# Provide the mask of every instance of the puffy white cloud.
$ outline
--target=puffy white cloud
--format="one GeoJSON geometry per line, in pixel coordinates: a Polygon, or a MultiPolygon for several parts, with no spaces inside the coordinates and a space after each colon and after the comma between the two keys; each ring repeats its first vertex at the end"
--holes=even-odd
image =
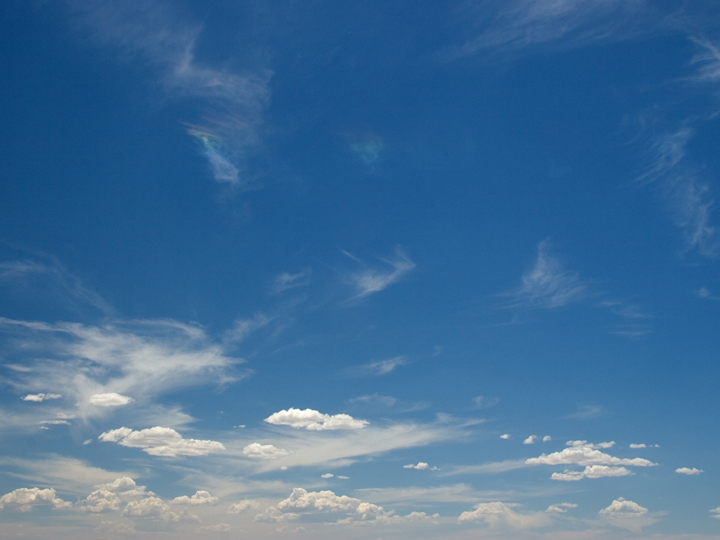
{"type": "Polygon", "coordinates": [[[233,514],[238,514],[250,509],[258,508],[260,503],[259,504],[256,500],[246,499],[237,502],[230,505],[227,512],[233,514]]]}
{"type": "Polygon", "coordinates": [[[612,502],[607,508],[600,510],[599,514],[602,521],[608,524],[636,532],[640,532],[643,527],[648,526],[658,521],[656,517],[650,514],[647,508],[645,508],[634,502],[620,497],[612,502]]]}
{"type": "Polygon", "coordinates": [[[179,516],[173,512],[167,504],[159,498],[155,496],[128,502],[122,513],[123,516],[131,518],[152,519],[159,519],[166,522],[176,522],[180,520],[179,516]]]}
{"type": "Polygon", "coordinates": [[[214,505],[218,504],[219,500],[217,497],[213,497],[208,491],[197,490],[195,494],[190,497],[186,496],[175,497],[171,502],[171,504],[196,506],[207,505],[214,505]]]}
{"type": "Polygon", "coordinates": [[[345,514],[344,518],[333,517],[333,521],[340,523],[365,522],[390,524],[429,519],[436,516],[428,516],[422,512],[414,512],[406,516],[395,516],[393,511],[387,512],[380,506],[354,498],[346,496],[339,496],[331,491],[309,492],[301,488],[295,488],[289,497],[276,505],[255,516],[255,521],[278,522],[297,520],[304,514],[345,514]]]}
{"type": "Polygon", "coordinates": [[[510,505],[500,502],[491,502],[487,503],[480,503],[475,506],[475,510],[463,512],[458,519],[458,523],[478,522],[482,522],[492,527],[507,527],[515,529],[519,529],[545,526],[550,522],[549,518],[544,512],[522,513],[513,510],[514,505],[510,505]]]}
{"type": "Polygon", "coordinates": [[[675,470],[676,473],[678,473],[686,475],[698,475],[705,471],[695,468],[693,468],[682,467],[675,470]]]}
{"type": "Polygon", "coordinates": [[[568,447],[561,451],[548,454],[543,454],[536,458],[529,458],[524,461],[528,465],[571,465],[571,464],[583,466],[599,465],[618,466],[634,466],[639,467],[654,466],[656,464],[646,459],[640,458],[621,458],[615,457],[601,451],[601,449],[606,449],[613,446],[615,442],[608,442],[596,444],[588,443],[585,441],[568,441],[568,447]]]}
{"type": "Polygon", "coordinates": [[[712,517],[718,519],[720,519],[720,507],[718,507],[709,511],[710,512],[716,514],[710,517],[712,517]]]}
{"type": "Polygon", "coordinates": [[[411,464],[402,466],[407,469],[426,470],[438,470],[438,468],[436,467],[430,467],[428,463],[423,462],[419,462],[415,465],[411,464]]]}
{"type": "Polygon", "coordinates": [[[628,446],[632,449],[637,449],[646,448],[647,446],[647,445],[643,443],[639,443],[635,444],[636,443],[632,443],[628,446]]]}
{"type": "Polygon", "coordinates": [[[272,414],[263,421],[275,425],[286,425],[298,429],[317,430],[362,429],[370,423],[366,421],[356,419],[349,415],[345,414],[330,415],[321,413],[315,410],[309,409],[303,410],[292,408],[272,414]]]}
{"type": "Polygon", "coordinates": [[[266,445],[262,445],[258,443],[251,443],[243,448],[243,454],[249,457],[268,459],[272,459],[284,456],[290,453],[286,450],[278,448],[270,444],[266,445]]]}
{"type": "Polygon", "coordinates": [[[334,474],[330,473],[326,473],[321,475],[321,478],[326,479],[333,478],[334,476],[334,474]]]}
{"type": "Polygon", "coordinates": [[[523,441],[523,444],[528,445],[534,444],[537,441],[538,437],[539,436],[533,435],[529,436],[523,441]]]}
{"type": "Polygon", "coordinates": [[[507,440],[511,438],[511,435],[509,434],[504,434],[499,437],[502,439],[507,440]]]}
{"type": "Polygon", "coordinates": [[[146,486],[138,486],[132,478],[125,476],[116,479],[112,482],[95,486],[97,490],[107,491],[118,495],[123,500],[128,500],[146,497],[147,496],[154,496],[154,492],[146,491],[146,486]]]}
{"type": "Polygon", "coordinates": [[[83,510],[95,513],[100,513],[118,510],[121,502],[120,498],[116,493],[106,490],[96,490],[88,495],[82,507],[83,510]]]}
{"type": "Polygon", "coordinates": [[[566,469],[563,473],[553,473],[551,477],[552,480],[566,481],[577,481],[586,478],[593,479],[607,477],[617,477],[631,475],[634,473],[624,467],[617,467],[602,465],[591,465],[585,467],[584,471],[571,471],[566,469]]]}
{"type": "Polygon", "coordinates": [[[37,402],[41,402],[47,400],[51,400],[63,398],[61,394],[45,393],[40,393],[38,394],[29,394],[21,398],[25,401],[37,402]]]}
{"type": "Polygon", "coordinates": [[[88,402],[93,405],[104,407],[117,407],[126,405],[134,401],[133,398],[113,392],[109,393],[103,393],[93,394],[88,398],[88,402]]]}
{"type": "Polygon", "coordinates": [[[0,509],[4,509],[8,506],[8,509],[24,512],[30,511],[34,506],[45,505],[51,505],[55,509],[64,509],[72,507],[72,503],[64,501],[56,496],[54,488],[42,489],[34,487],[32,488],[20,488],[15,490],[0,497],[0,509]]]}
{"type": "Polygon", "coordinates": [[[150,455],[166,457],[174,457],[182,455],[189,456],[201,456],[225,450],[224,446],[219,442],[207,440],[184,439],[175,429],[156,426],[156,427],[135,431],[125,427],[102,433],[98,439],[104,442],[114,442],[127,447],[140,448],[150,455]]]}
{"type": "Polygon", "coordinates": [[[550,505],[546,511],[548,513],[566,513],[568,509],[575,508],[579,505],[572,503],[560,503],[558,504],[550,505]]]}
{"type": "Polygon", "coordinates": [[[542,438],[543,443],[544,442],[548,442],[552,440],[552,437],[548,435],[547,435],[542,438]]]}

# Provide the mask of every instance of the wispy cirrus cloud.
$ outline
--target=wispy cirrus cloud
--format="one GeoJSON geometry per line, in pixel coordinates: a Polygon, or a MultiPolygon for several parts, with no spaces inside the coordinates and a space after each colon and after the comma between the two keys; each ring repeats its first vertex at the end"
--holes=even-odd
{"type": "MultiPolygon", "coordinates": [[[[357,293],[353,298],[357,299],[362,298],[381,291],[398,281],[415,268],[415,264],[400,247],[396,247],[394,257],[384,258],[380,258],[389,268],[384,269],[367,267],[364,270],[350,274],[348,278],[351,285],[356,289],[357,293]]],[[[358,258],[346,252],[343,252],[349,257],[365,266],[358,258]]]]}
{"type": "Polygon", "coordinates": [[[638,32],[638,23],[649,16],[646,2],[642,0],[513,0],[509,1],[481,0],[470,3],[464,12],[465,19],[473,20],[478,29],[476,35],[460,46],[443,51],[440,58],[452,60],[482,53],[503,51],[508,52],[526,49],[536,52],[539,45],[570,48],[587,45],[592,43],[622,39],[638,32]]]}
{"type": "Polygon", "coordinates": [[[202,24],[188,22],[174,6],[158,0],[136,3],[108,0],[89,2],[78,0],[67,0],[76,17],[78,27],[85,33],[89,31],[93,39],[98,43],[116,48],[128,60],[140,59],[155,69],[162,89],[170,97],[198,100],[204,110],[203,118],[189,125],[188,133],[198,141],[216,181],[239,187],[248,181],[243,176],[244,163],[249,150],[260,143],[258,131],[270,94],[268,86],[271,72],[265,69],[250,69],[241,73],[235,73],[226,68],[217,68],[198,61],[195,51],[202,24]]]}
{"type": "Polygon", "coordinates": [[[683,127],[674,132],[667,133],[652,144],[650,155],[650,162],[646,169],[638,178],[639,182],[658,186],[673,220],[682,233],[686,252],[694,251],[705,257],[716,257],[720,248],[720,241],[717,228],[713,223],[713,214],[716,205],[714,195],[710,183],[702,179],[702,174],[698,168],[689,163],[687,148],[696,131],[688,127],[683,127]]]}
{"type": "Polygon", "coordinates": [[[560,259],[552,255],[549,240],[544,240],[538,244],[536,260],[532,268],[522,275],[520,287],[505,295],[512,299],[510,307],[526,307],[548,309],[563,307],[577,302],[586,297],[589,292],[589,284],[581,279],[578,273],[566,268],[560,259]]]}

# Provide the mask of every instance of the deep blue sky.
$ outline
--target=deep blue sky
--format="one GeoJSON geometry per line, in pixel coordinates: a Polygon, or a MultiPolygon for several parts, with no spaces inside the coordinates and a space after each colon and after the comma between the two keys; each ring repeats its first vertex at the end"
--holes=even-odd
{"type": "Polygon", "coordinates": [[[98,1],[12,2],[0,11],[0,360],[1,368],[0,538],[16,538],[21,530],[39,537],[152,537],[162,530],[180,538],[295,535],[359,538],[677,538],[720,539],[716,430],[720,296],[718,216],[720,57],[720,9],[713,1],[539,0],[440,2],[288,2],[98,1]]]}

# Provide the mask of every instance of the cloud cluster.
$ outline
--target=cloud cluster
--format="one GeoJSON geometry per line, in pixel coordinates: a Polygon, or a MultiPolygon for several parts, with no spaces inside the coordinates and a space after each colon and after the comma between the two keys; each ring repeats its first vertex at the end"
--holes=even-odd
{"type": "Polygon", "coordinates": [[[242,513],[250,509],[253,509],[259,507],[260,503],[254,500],[250,499],[245,499],[247,500],[242,500],[235,503],[231,504],[226,513],[237,514],[242,513]]]}
{"type": "Polygon", "coordinates": [[[96,486],[96,490],[89,494],[81,506],[83,510],[93,513],[103,513],[118,510],[120,506],[121,502],[133,500],[156,495],[152,492],[147,492],[145,486],[138,486],[132,478],[128,477],[120,477],[110,483],[96,486]]]}
{"type": "Polygon", "coordinates": [[[42,402],[46,400],[51,400],[63,398],[61,394],[45,393],[40,393],[38,394],[29,394],[21,398],[25,401],[38,402],[42,402]]]}
{"type": "Polygon", "coordinates": [[[368,425],[368,421],[356,419],[349,415],[345,414],[327,415],[311,409],[300,410],[300,409],[291,408],[287,410],[282,410],[271,415],[263,421],[270,424],[290,426],[296,429],[305,429],[313,431],[356,429],[361,429],[368,425]]]}
{"type": "Polygon", "coordinates": [[[34,487],[32,488],[20,488],[15,490],[0,497],[0,510],[7,509],[23,512],[30,511],[33,507],[45,505],[51,505],[55,510],[66,509],[72,507],[72,503],[63,500],[57,497],[54,488],[42,489],[34,487]]]}
{"type": "Polygon", "coordinates": [[[518,505],[507,504],[500,502],[490,502],[486,503],[478,503],[473,511],[466,511],[461,514],[458,519],[458,523],[462,523],[480,522],[488,525],[491,527],[506,527],[514,529],[520,529],[545,526],[550,523],[549,517],[544,512],[536,512],[522,513],[512,509],[518,505]]]}
{"type": "Polygon", "coordinates": [[[208,440],[185,439],[174,429],[156,426],[156,427],[136,431],[125,427],[102,433],[97,439],[104,442],[114,442],[122,446],[140,448],[145,452],[154,456],[170,457],[183,456],[201,456],[225,450],[224,446],[219,442],[208,440]]]}
{"type": "Polygon", "coordinates": [[[566,481],[577,481],[586,478],[594,479],[606,477],[616,477],[632,475],[633,473],[624,467],[615,467],[603,465],[588,465],[581,471],[576,471],[566,470],[562,473],[558,473],[556,472],[551,475],[551,480],[566,481]]]}
{"type": "Polygon", "coordinates": [[[599,515],[602,521],[607,524],[639,533],[642,528],[653,524],[657,522],[658,518],[649,513],[648,509],[643,507],[636,503],[620,497],[612,502],[608,507],[600,510],[599,515]]]}

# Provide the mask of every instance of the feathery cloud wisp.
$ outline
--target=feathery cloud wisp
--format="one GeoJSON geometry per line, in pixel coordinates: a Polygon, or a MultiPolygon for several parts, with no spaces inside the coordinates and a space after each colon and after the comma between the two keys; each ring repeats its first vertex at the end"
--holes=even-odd
{"type": "MultiPolygon", "coordinates": [[[[385,270],[370,268],[354,273],[350,275],[350,282],[355,288],[358,291],[354,298],[361,298],[381,291],[399,280],[416,267],[415,263],[406,255],[400,247],[396,248],[394,257],[379,259],[387,264],[390,268],[385,270]]],[[[346,253],[347,255],[356,260],[356,258],[346,253]]]]}

